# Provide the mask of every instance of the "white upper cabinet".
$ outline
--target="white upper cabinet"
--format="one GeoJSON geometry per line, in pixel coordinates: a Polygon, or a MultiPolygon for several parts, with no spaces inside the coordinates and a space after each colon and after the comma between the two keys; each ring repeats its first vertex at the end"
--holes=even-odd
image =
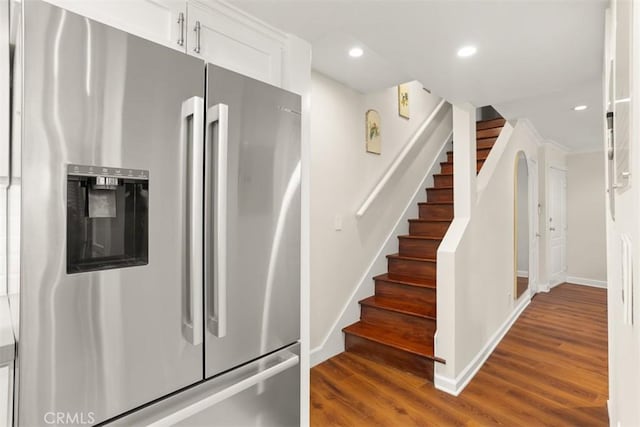
{"type": "Polygon", "coordinates": [[[100,22],[197,57],[220,66],[277,86],[283,86],[283,59],[286,63],[289,36],[222,1],[213,0],[44,0],[48,2],[100,22]]]}
{"type": "Polygon", "coordinates": [[[181,0],[82,0],[44,0],[50,3],[97,21],[178,50],[184,51],[186,44],[186,22],[187,0],[181,0]]]}
{"type": "Polygon", "coordinates": [[[244,13],[224,3],[218,2],[210,2],[206,4],[189,0],[188,5],[188,20],[187,53],[200,57],[209,62],[279,87],[282,81],[282,71],[283,51],[287,39],[285,34],[266,25],[244,13]]]}

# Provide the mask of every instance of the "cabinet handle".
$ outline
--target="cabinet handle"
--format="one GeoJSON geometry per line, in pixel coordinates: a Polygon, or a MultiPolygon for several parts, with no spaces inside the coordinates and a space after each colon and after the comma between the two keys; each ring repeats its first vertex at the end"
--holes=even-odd
{"type": "Polygon", "coordinates": [[[184,45],[184,23],[185,21],[183,12],[179,12],[178,19],[177,23],[179,24],[179,37],[177,43],[180,47],[184,45]]]}
{"type": "Polygon", "coordinates": [[[201,26],[200,21],[196,21],[194,29],[194,31],[196,34],[196,44],[193,50],[196,53],[200,53],[201,48],[200,47],[200,38],[201,26]]]}

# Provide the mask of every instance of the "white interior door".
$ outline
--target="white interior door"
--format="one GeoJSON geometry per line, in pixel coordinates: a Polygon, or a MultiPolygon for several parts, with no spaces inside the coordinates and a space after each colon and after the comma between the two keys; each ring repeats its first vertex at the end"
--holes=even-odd
{"type": "Polygon", "coordinates": [[[550,280],[552,285],[565,281],[567,268],[566,261],[566,239],[567,231],[566,198],[567,184],[566,171],[552,167],[549,170],[548,219],[547,223],[549,234],[549,239],[550,245],[549,256],[550,280]]]}

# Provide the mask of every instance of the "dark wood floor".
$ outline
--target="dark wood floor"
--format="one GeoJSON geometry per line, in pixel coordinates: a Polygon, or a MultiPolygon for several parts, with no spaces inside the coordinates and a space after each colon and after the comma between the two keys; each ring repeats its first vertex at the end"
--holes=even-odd
{"type": "Polygon", "coordinates": [[[426,380],[373,362],[353,354],[343,353],[311,369],[311,426],[444,426],[456,425],[491,426],[608,426],[606,403],[608,392],[606,290],[563,283],[548,294],[538,294],[466,389],[457,398],[438,391],[426,380]]]}

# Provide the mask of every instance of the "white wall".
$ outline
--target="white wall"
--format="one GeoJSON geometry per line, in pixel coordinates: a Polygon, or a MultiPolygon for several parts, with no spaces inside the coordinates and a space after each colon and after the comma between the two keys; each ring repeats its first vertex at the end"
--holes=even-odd
{"type": "MultiPolygon", "coordinates": [[[[357,219],[355,213],[403,147],[440,101],[438,97],[429,95],[417,81],[410,83],[411,120],[398,117],[397,104],[397,88],[393,87],[379,93],[363,95],[315,71],[312,75],[311,152],[311,349],[317,348],[325,342],[353,293],[413,194],[416,185],[422,181],[428,160],[436,157],[435,144],[427,143],[423,149],[409,155],[407,161],[362,218],[357,219]],[[378,155],[365,152],[365,112],[369,109],[377,109],[381,116],[382,155],[378,155]],[[341,222],[341,230],[336,230],[336,222],[341,222]]],[[[435,123],[443,123],[427,133],[427,138],[434,132],[440,132],[447,115],[437,116],[435,123]]]]}
{"type": "Polygon", "coordinates": [[[513,321],[529,301],[530,295],[528,291],[518,300],[514,300],[514,201],[516,157],[521,150],[529,160],[537,160],[539,140],[534,132],[521,121],[513,129],[509,124],[505,127],[477,178],[477,197],[472,200],[471,215],[467,218],[455,218],[438,251],[438,331],[436,341],[436,356],[446,359],[446,364],[436,364],[435,382],[437,387],[454,394],[459,393],[473,376],[513,321]]]}
{"type": "MultiPolygon", "coordinates": [[[[605,216],[607,223],[607,270],[609,345],[609,416],[611,426],[620,427],[640,426],[640,340],[640,280],[638,276],[640,269],[640,221],[640,158],[638,154],[640,129],[640,58],[636,53],[640,51],[640,7],[634,1],[632,14],[628,9],[632,2],[611,1],[609,13],[612,18],[619,17],[618,26],[630,25],[631,45],[622,42],[619,34],[615,45],[611,37],[613,28],[612,22],[608,21],[608,39],[605,49],[605,65],[612,56],[618,66],[615,78],[616,93],[610,95],[614,99],[623,99],[630,96],[631,102],[613,103],[616,139],[629,138],[630,154],[630,187],[614,191],[616,216],[614,220],[608,212],[605,216]],[[633,268],[634,274],[631,289],[627,289],[626,300],[622,300],[623,282],[621,273],[624,266],[633,268]],[[624,234],[631,240],[632,263],[625,263],[622,254],[621,238],[624,234]],[[623,314],[630,301],[632,310],[633,322],[625,321],[623,314]],[[616,14],[616,7],[628,8],[616,14]]],[[[609,176],[608,161],[604,176],[609,176]]],[[[606,197],[607,213],[610,207],[606,197]]],[[[605,71],[605,83],[608,76],[605,71]]]]}
{"type": "Polygon", "coordinates": [[[567,250],[568,282],[589,282],[606,284],[606,245],[605,194],[604,153],[601,151],[589,153],[570,153],[567,157],[567,218],[568,222],[567,241],[567,250]]]}

